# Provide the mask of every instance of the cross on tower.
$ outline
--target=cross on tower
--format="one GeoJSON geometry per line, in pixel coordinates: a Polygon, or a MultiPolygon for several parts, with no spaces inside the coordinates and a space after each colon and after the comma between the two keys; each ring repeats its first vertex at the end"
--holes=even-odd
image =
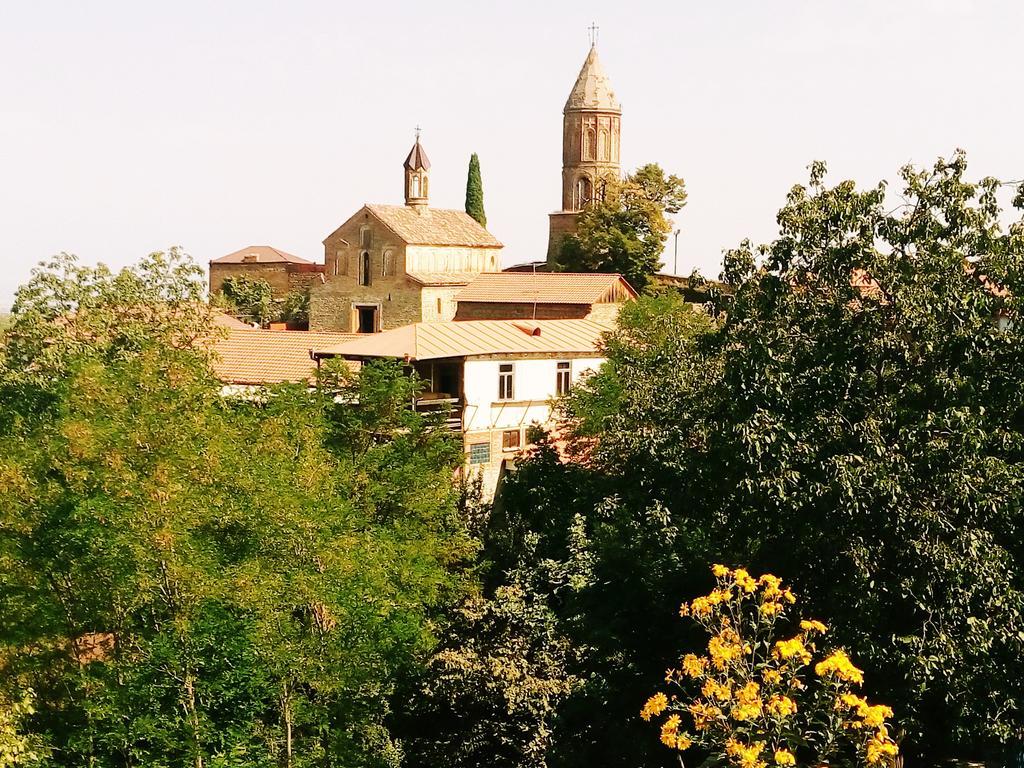
{"type": "Polygon", "coordinates": [[[592,46],[596,44],[598,38],[599,28],[593,21],[591,25],[588,29],[590,40],[592,46]]]}
{"type": "Polygon", "coordinates": [[[415,138],[417,142],[419,141],[421,130],[420,126],[418,124],[415,128],[415,138]]]}

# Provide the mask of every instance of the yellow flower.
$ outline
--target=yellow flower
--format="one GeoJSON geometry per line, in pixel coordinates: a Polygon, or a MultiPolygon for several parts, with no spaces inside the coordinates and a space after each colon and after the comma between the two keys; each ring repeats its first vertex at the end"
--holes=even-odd
{"type": "Polygon", "coordinates": [[[736,569],[733,573],[733,577],[736,584],[748,594],[756,590],[757,583],[745,569],[736,569]]]}
{"type": "Polygon", "coordinates": [[[809,663],[811,659],[810,654],[805,647],[802,638],[798,636],[787,640],[777,641],[773,649],[773,656],[783,660],[796,659],[805,664],[809,663]]]}
{"type": "Polygon", "coordinates": [[[692,745],[692,741],[686,734],[682,734],[677,737],[676,748],[677,750],[682,751],[689,749],[692,745]]]}
{"type": "Polygon", "coordinates": [[[877,705],[873,706],[869,706],[863,711],[859,713],[863,719],[863,723],[865,727],[878,729],[884,727],[884,721],[893,716],[893,710],[887,706],[883,705],[877,705]]]}
{"type": "Polygon", "coordinates": [[[698,730],[704,730],[712,721],[716,720],[722,716],[722,711],[717,707],[700,702],[696,702],[688,705],[688,710],[694,721],[694,727],[698,730]]]}
{"type": "Polygon", "coordinates": [[[866,756],[868,764],[876,764],[884,762],[891,764],[898,753],[898,747],[890,740],[875,737],[869,740],[867,744],[866,756]]]}
{"type": "Polygon", "coordinates": [[[781,673],[777,670],[773,669],[764,669],[761,674],[762,679],[765,683],[770,685],[777,684],[781,681],[782,677],[781,673]]]}
{"type": "Polygon", "coordinates": [[[668,707],[668,699],[664,693],[659,692],[649,698],[641,710],[640,716],[646,721],[650,721],[652,717],[659,715],[668,707]]]}
{"type": "Polygon", "coordinates": [[[737,721],[747,721],[752,720],[761,714],[762,708],[762,702],[759,695],[760,687],[757,683],[751,681],[736,691],[736,703],[729,713],[737,721]]]}
{"type": "Polygon", "coordinates": [[[744,652],[744,648],[736,631],[726,626],[716,635],[709,640],[708,651],[712,662],[717,669],[725,669],[731,662],[740,658],[744,652]]]}
{"type": "Polygon", "coordinates": [[[845,652],[841,650],[837,650],[824,660],[815,665],[815,671],[818,676],[823,677],[832,676],[841,681],[858,684],[863,682],[863,674],[861,670],[853,666],[845,652]]]}
{"type": "Polygon", "coordinates": [[[758,579],[758,583],[765,588],[765,596],[770,598],[780,594],[781,579],[771,574],[764,574],[758,579]]]}
{"type": "Polygon", "coordinates": [[[760,613],[768,617],[776,616],[781,613],[784,609],[780,602],[770,601],[762,603],[759,609],[760,613]]]}
{"type": "Polygon", "coordinates": [[[794,604],[796,600],[792,592],[788,588],[781,591],[781,598],[786,602],[790,604],[794,604]]]}
{"type": "Polygon", "coordinates": [[[689,603],[683,602],[679,609],[679,615],[682,617],[686,617],[690,615],[690,607],[689,603]]]}
{"type": "Polygon", "coordinates": [[[814,631],[820,633],[824,633],[827,631],[827,627],[822,622],[815,620],[801,620],[800,625],[801,629],[806,632],[814,631]]]}
{"type": "Polygon", "coordinates": [[[720,578],[728,576],[730,574],[730,570],[725,566],[721,564],[716,564],[712,566],[712,571],[713,575],[720,578]]]}
{"type": "Polygon", "coordinates": [[[704,673],[707,666],[707,659],[703,657],[698,657],[691,653],[684,656],[682,662],[682,672],[692,678],[700,678],[704,673]]]}
{"type": "Polygon", "coordinates": [[[723,702],[728,701],[731,697],[732,693],[730,685],[723,685],[712,679],[708,679],[702,688],[703,695],[710,699],[716,699],[723,702]]]}
{"type": "Polygon", "coordinates": [[[694,617],[703,617],[708,615],[711,613],[712,605],[707,597],[698,597],[693,600],[690,605],[690,610],[694,617]]]}
{"type": "Polygon", "coordinates": [[[726,743],[726,752],[729,757],[733,758],[733,762],[744,768],[764,768],[765,762],[759,759],[760,755],[764,748],[764,742],[756,742],[748,746],[741,743],[733,739],[729,739],[726,743]]]}
{"type": "Polygon", "coordinates": [[[766,707],[769,713],[778,718],[785,718],[795,713],[797,709],[796,704],[791,698],[783,695],[773,695],[769,700],[766,707]]]}
{"type": "Polygon", "coordinates": [[[782,748],[775,751],[774,756],[775,763],[780,766],[795,766],[795,757],[789,750],[782,748]]]}
{"type": "Polygon", "coordinates": [[[661,739],[662,743],[671,748],[676,748],[677,740],[678,727],[681,721],[680,715],[674,714],[669,716],[662,726],[661,731],[661,739]]]}
{"type": "Polygon", "coordinates": [[[845,693],[840,696],[840,701],[848,707],[859,710],[868,706],[867,700],[864,698],[851,693],[845,693]]]}

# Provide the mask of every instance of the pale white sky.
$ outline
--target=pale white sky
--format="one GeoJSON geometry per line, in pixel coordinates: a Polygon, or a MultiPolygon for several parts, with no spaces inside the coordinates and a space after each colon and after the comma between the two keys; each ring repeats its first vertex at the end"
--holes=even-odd
{"type": "Polygon", "coordinates": [[[308,258],[322,260],[321,240],[364,202],[401,203],[403,161],[418,122],[432,163],[431,200],[437,206],[461,208],[469,154],[480,153],[489,227],[506,245],[506,264],[544,257],[548,213],[559,205],[561,109],[588,48],[586,27],[594,20],[600,27],[599,52],[623,107],[622,157],[627,169],[652,160],[686,179],[691,201],[678,217],[680,273],[697,266],[714,276],[723,251],[747,235],[759,241],[773,236],[775,214],[791,184],[804,180],[810,160],[826,159],[835,179],[851,177],[866,185],[890,177],[906,162],[927,163],[959,146],[968,150],[973,174],[1024,178],[1024,70],[1021,58],[1024,5],[1020,0],[710,0],[549,2],[260,0],[145,2],[138,0],[0,0],[0,310],[37,261],[63,249],[119,267],[154,249],[180,244],[201,263],[250,244],[269,244],[308,258]]]}

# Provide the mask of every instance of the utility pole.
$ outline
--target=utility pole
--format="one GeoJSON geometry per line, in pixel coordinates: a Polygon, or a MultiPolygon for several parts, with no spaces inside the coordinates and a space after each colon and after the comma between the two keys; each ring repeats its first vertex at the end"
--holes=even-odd
{"type": "Polygon", "coordinates": [[[674,264],[673,275],[678,275],[678,238],[680,233],[680,229],[676,229],[674,232],[674,264]]]}

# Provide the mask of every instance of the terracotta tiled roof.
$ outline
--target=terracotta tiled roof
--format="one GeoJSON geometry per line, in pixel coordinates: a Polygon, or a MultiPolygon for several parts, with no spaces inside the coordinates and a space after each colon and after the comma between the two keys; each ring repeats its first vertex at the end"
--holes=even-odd
{"type": "Polygon", "coordinates": [[[292,331],[272,331],[256,329],[230,329],[225,336],[214,340],[213,347],[215,353],[213,367],[218,379],[227,384],[253,385],[310,381],[314,378],[317,365],[310,355],[311,350],[342,343],[357,338],[357,334],[292,331]]]}
{"type": "Polygon", "coordinates": [[[442,272],[411,272],[407,274],[409,278],[422,285],[433,286],[455,286],[466,285],[472,282],[479,273],[473,272],[454,272],[450,273],[442,272]]]}
{"type": "Polygon", "coordinates": [[[464,211],[438,208],[370,204],[364,207],[407,244],[420,245],[487,247],[503,247],[495,237],[464,211]]]}
{"type": "Polygon", "coordinates": [[[378,334],[361,336],[355,340],[340,344],[320,346],[316,350],[317,354],[327,356],[335,355],[353,359],[384,357],[415,360],[424,360],[494,354],[547,353],[575,353],[600,355],[598,347],[602,335],[610,326],[589,319],[522,321],[504,320],[452,321],[414,324],[378,334]]]}
{"type": "Polygon", "coordinates": [[[213,314],[213,321],[215,325],[225,328],[240,330],[250,330],[253,326],[238,319],[224,312],[215,310],[213,314]]]}
{"type": "Polygon", "coordinates": [[[535,274],[526,272],[481,273],[455,297],[458,302],[517,303],[529,302],[567,304],[597,304],[617,283],[628,296],[635,297],[636,293],[619,274],[603,273],[597,274],[540,272],[535,274]]]}
{"type": "Polygon", "coordinates": [[[259,246],[253,245],[210,261],[211,264],[271,263],[284,263],[313,264],[313,262],[269,246],[259,246]]]}
{"type": "Polygon", "coordinates": [[[598,58],[596,46],[592,46],[565,105],[564,110],[581,109],[598,109],[616,112],[620,111],[620,105],[611,87],[610,82],[598,58]]]}

